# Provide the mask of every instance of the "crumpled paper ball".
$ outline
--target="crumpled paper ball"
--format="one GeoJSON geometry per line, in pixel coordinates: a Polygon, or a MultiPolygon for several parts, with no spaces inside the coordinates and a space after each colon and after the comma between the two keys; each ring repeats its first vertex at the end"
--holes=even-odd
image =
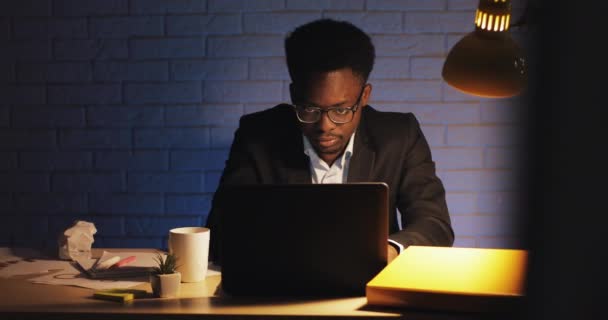
{"type": "Polygon", "coordinates": [[[59,259],[75,260],[82,257],[91,258],[91,249],[94,239],[93,235],[98,231],[93,223],[85,221],[76,221],[71,227],[65,230],[58,240],[59,252],[59,259]]]}

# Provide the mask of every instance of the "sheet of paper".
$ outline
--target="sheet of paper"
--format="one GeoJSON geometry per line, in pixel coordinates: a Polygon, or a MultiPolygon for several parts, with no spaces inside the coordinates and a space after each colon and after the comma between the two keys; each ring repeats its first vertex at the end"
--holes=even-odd
{"type": "Polygon", "coordinates": [[[82,271],[84,271],[89,278],[98,279],[114,279],[121,278],[123,279],[128,278],[148,276],[153,271],[154,267],[149,265],[145,260],[140,258],[139,264],[144,264],[147,266],[137,266],[137,256],[133,255],[123,255],[124,257],[105,251],[100,259],[78,259],[76,261],[82,271]],[[132,258],[130,262],[120,267],[96,268],[105,261],[110,261],[111,260],[117,262],[120,260],[125,258],[132,258]]]}
{"type": "Polygon", "coordinates": [[[0,278],[9,278],[15,276],[45,273],[51,270],[62,270],[71,264],[67,261],[49,259],[39,252],[35,250],[26,248],[8,248],[4,247],[0,249],[0,278]]]}
{"type": "Polygon", "coordinates": [[[116,256],[120,257],[121,260],[127,257],[134,256],[136,257],[135,261],[128,264],[130,266],[153,267],[157,265],[155,258],[157,253],[151,252],[140,252],[118,251],[104,251],[102,255],[99,260],[102,261],[106,260],[109,258],[116,256]]]}
{"type": "Polygon", "coordinates": [[[1,269],[0,270],[0,278],[9,278],[14,276],[34,274],[46,273],[53,270],[64,270],[72,266],[69,261],[53,260],[35,260],[31,262],[29,261],[21,261],[17,263],[9,265],[1,269]]]}
{"type": "MultiPolygon", "coordinates": [[[[51,274],[31,279],[29,280],[35,283],[39,283],[55,285],[68,285],[94,289],[99,290],[116,288],[125,289],[133,287],[149,281],[147,277],[130,278],[104,279],[90,279],[76,267],[70,264],[65,270],[51,274]]],[[[134,255],[137,259],[128,265],[132,266],[152,267],[157,265],[156,259],[156,253],[152,252],[111,251],[104,251],[100,258],[101,262],[109,257],[118,256],[122,259],[134,255]]],[[[221,274],[218,267],[210,263],[208,271],[207,277],[221,274]]],[[[87,266],[93,266],[98,259],[81,260],[81,265],[87,266]]]]}
{"type": "MultiPolygon", "coordinates": [[[[131,256],[136,256],[136,260],[128,265],[133,266],[150,267],[154,267],[157,265],[156,258],[156,253],[150,252],[128,252],[108,251],[104,251],[102,255],[99,260],[102,261],[114,256],[118,256],[122,259],[131,256]]],[[[208,267],[208,271],[206,276],[213,276],[221,274],[221,270],[219,266],[217,266],[210,262],[208,267]]],[[[92,266],[93,262],[88,262],[92,266]]]]}
{"type": "MultiPolygon", "coordinates": [[[[31,249],[20,249],[0,247],[0,277],[7,278],[14,276],[21,275],[49,273],[38,277],[27,279],[31,282],[43,284],[76,286],[98,290],[118,288],[116,289],[125,289],[133,287],[149,281],[148,277],[109,279],[90,279],[77,267],[70,261],[58,260],[52,260],[39,252],[31,249]]],[[[118,256],[122,258],[132,256],[136,256],[136,260],[129,264],[132,266],[143,266],[147,267],[156,266],[156,253],[152,252],[110,251],[104,251],[101,257],[118,256]]],[[[220,267],[210,263],[208,268],[207,277],[221,274],[220,267]]],[[[91,266],[98,260],[96,259],[83,259],[81,263],[91,266]]]]}
{"type": "Polygon", "coordinates": [[[101,280],[88,278],[75,267],[70,264],[70,267],[63,270],[39,277],[38,277],[27,280],[34,283],[57,285],[64,285],[88,288],[97,290],[110,289],[124,289],[133,287],[149,281],[147,278],[112,280],[107,279],[101,280]]]}

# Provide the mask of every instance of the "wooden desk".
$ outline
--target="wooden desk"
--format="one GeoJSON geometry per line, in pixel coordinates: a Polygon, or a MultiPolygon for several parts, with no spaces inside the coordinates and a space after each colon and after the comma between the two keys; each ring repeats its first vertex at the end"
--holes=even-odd
{"type": "MultiPolygon", "coordinates": [[[[330,318],[334,319],[373,318],[442,319],[481,319],[510,318],[506,315],[451,313],[397,309],[379,309],[366,306],[366,297],[304,300],[300,299],[262,298],[249,299],[224,297],[217,293],[217,289],[221,279],[219,275],[210,277],[198,283],[182,283],[180,298],[163,299],[150,297],[136,299],[131,303],[125,304],[109,301],[92,299],[93,289],[64,286],[34,284],[27,281],[27,277],[8,279],[0,279],[0,318],[5,319],[41,318],[48,319],[194,319],[221,318],[235,319],[276,318],[282,319],[291,318],[330,318]]],[[[134,288],[151,291],[149,282],[134,288]]],[[[134,249],[110,249],[114,251],[125,250],[131,251],[134,249]]]]}

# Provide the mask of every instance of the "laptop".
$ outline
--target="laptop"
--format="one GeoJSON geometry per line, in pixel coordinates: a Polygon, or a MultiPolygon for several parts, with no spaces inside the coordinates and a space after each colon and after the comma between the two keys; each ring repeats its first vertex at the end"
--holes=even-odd
{"type": "Polygon", "coordinates": [[[267,184],[228,186],[222,191],[219,200],[221,219],[220,251],[222,263],[221,291],[225,294],[236,296],[310,296],[353,296],[365,294],[365,285],[387,265],[388,216],[388,186],[384,183],[365,183],[327,184],[267,184]]]}

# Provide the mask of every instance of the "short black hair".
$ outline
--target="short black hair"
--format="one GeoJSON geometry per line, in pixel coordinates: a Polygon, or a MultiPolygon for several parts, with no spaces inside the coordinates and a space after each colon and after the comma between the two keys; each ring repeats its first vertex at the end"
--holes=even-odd
{"type": "Polygon", "coordinates": [[[344,68],[349,68],[366,83],[373,67],[375,56],[375,49],[369,36],[359,28],[348,22],[329,19],[319,19],[298,27],[289,34],[285,40],[285,49],[287,65],[292,82],[305,84],[313,73],[333,71],[344,68]]]}

